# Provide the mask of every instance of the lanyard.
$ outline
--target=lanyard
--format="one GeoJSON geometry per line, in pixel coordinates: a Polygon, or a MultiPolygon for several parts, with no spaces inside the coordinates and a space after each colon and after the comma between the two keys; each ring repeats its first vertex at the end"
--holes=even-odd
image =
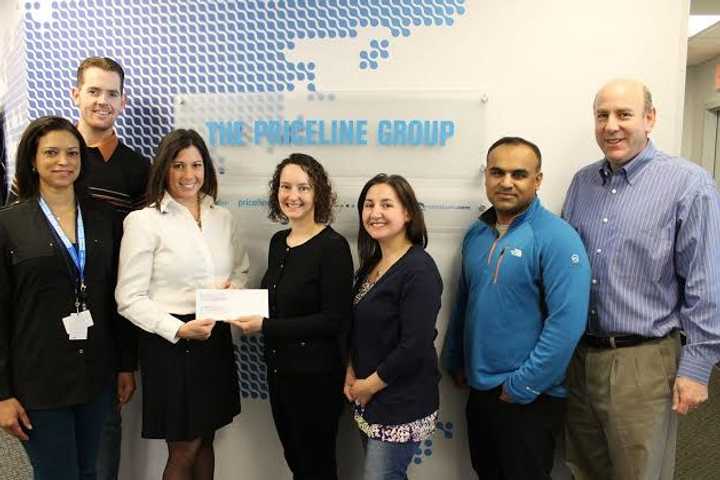
{"type": "Polygon", "coordinates": [[[76,226],[78,247],[76,249],[65,234],[44,199],[40,196],[39,204],[48,221],[64,245],[79,274],[80,286],[80,294],[85,295],[86,286],[84,280],[84,273],[86,261],[86,248],[84,226],[81,211],[79,205],[77,207],[77,213],[76,226]]]}

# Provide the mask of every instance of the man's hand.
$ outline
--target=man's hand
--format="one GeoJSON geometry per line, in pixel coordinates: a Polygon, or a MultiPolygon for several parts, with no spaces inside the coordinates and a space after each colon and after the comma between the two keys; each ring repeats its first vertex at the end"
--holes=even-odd
{"type": "Polygon", "coordinates": [[[121,408],[130,401],[136,389],[136,384],[134,374],[133,372],[119,372],[117,382],[117,391],[118,407],[121,408]]]}
{"type": "Polygon", "coordinates": [[[512,398],[508,392],[507,391],[504,384],[503,384],[499,398],[500,400],[508,403],[512,403],[512,398]]]}
{"type": "Polygon", "coordinates": [[[0,401],[0,427],[12,435],[24,441],[28,441],[29,438],[22,427],[28,430],[32,430],[32,426],[28,417],[24,409],[20,403],[15,397],[0,401]]]}
{"type": "Polygon", "coordinates": [[[684,415],[696,408],[701,404],[708,399],[708,386],[689,378],[680,376],[676,378],[673,390],[673,404],[672,408],[677,414],[684,415]]]}

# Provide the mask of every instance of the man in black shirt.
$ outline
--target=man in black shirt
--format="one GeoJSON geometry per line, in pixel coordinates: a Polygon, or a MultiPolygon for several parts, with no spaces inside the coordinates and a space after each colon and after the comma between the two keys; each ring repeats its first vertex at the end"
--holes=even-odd
{"type": "Polygon", "coordinates": [[[122,143],[115,134],[114,123],[126,104],[126,97],[123,91],[124,85],[124,73],[121,66],[110,58],[91,57],[81,62],[77,72],[77,84],[72,90],[72,98],[80,113],[77,127],[89,147],[89,162],[86,180],[90,195],[111,205],[124,217],[131,210],[144,206],[144,197],[149,167],[149,163],[145,158],[122,143]]]}
{"type": "MultiPolygon", "coordinates": [[[[119,140],[114,130],[114,122],[126,105],[126,97],[124,93],[124,72],[121,66],[111,58],[91,57],[82,61],[77,70],[76,84],[71,93],[72,99],[79,112],[77,127],[88,146],[88,163],[85,175],[85,183],[91,196],[112,206],[122,218],[130,211],[144,206],[146,187],[150,163],[141,155],[128,147],[119,140]]],[[[121,425],[120,408],[130,400],[136,388],[133,372],[119,372],[118,379],[117,401],[118,406],[106,420],[98,456],[97,480],[116,480],[118,475],[121,441],[121,425]]]]}

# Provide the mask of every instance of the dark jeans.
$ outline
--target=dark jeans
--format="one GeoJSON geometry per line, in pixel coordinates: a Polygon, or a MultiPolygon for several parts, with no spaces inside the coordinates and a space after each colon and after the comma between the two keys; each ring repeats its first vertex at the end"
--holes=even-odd
{"type": "Polygon", "coordinates": [[[97,480],[117,480],[119,468],[122,436],[121,433],[121,413],[117,401],[117,395],[113,395],[113,400],[112,407],[109,411],[102,430],[97,461],[97,480]]]}
{"type": "Polygon", "coordinates": [[[89,403],[62,408],[27,410],[33,429],[28,432],[29,441],[23,443],[33,467],[35,480],[95,480],[97,456],[101,433],[104,422],[112,406],[112,400],[115,395],[115,381],[89,403]]]}
{"type": "Polygon", "coordinates": [[[565,399],[544,395],[539,396],[535,401],[527,405],[513,404],[500,400],[501,387],[486,391],[480,391],[471,389],[466,408],[468,439],[472,465],[479,478],[485,480],[550,480],[554,461],[555,440],[563,426],[565,407],[565,399]]]}
{"type": "Polygon", "coordinates": [[[284,456],[295,480],[337,480],[336,449],[336,439],[339,419],[344,403],[344,398],[342,392],[343,374],[293,374],[279,375],[268,371],[268,379],[271,408],[276,429],[284,450],[284,456]]]}

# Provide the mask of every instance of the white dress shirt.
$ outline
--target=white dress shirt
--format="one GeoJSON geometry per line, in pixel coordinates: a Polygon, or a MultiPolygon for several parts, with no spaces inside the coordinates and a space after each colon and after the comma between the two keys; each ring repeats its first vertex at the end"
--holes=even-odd
{"type": "Polygon", "coordinates": [[[121,242],[118,279],[115,295],[120,314],[147,332],[155,333],[174,343],[178,341],[177,332],[184,323],[170,314],[190,314],[195,312],[195,289],[222,288],[228,280],[234,288],[244,288],[247,280],[249,261],[245,248],[238,237],[236,223],[229,211],[214,204],[211,198],[206,196],[200,201],[201,229],[187,208],[176,201],[166,192],[158,209],[153,205],[131,213],[124,219],[124,234],[121,242]]]}

